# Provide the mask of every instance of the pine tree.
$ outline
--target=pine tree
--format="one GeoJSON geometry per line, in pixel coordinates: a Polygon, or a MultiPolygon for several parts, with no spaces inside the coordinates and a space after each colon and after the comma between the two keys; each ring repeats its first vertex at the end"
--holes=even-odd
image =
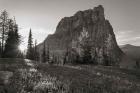
{"type": "Polygon", "coordinates": [[[35,40],[34,51],[34,59],[35,61],[39,61],[39,53],[37,47],[37,40],[35,40]]]}
{"type": "Polygon", "coordinates": [[[67,47],[66,53],[65,51],[63,62],[63,65],[67,63],[68,61],[68,52],[69,52],[67,47]]]}
{"type": "Polygon", "coordinates": [[[46,63],[47,60],[46,55],[46,49],[45,42],[44,40],[43,47],[43,52],[41,58],[42,58],[42,62],[45,63],[46,63]]]}
{"type": "Polygon", "coordinates": [[[83,53],[82,58],[82,62],[81,63],[85,64],[89,63],[87,64],[92,63],[91,49],[91,47],[89,39],[88,38],[84,40],[84,44],[82,45],[83,53]]]}
{"type": "Polygon", "coordinates": [[[32,32],[30,28],[30,30],[28,40],[28,44],[27,51],[26,58],[32,60],[34,59],[33,52],[33,43],[32,32]]]}
{"type": "Polygon", "coordinates": [[[50,63],[52,64],[57,63],[57,60],[55,55],[53,53],[52,58],[50,63]]]}
{"type": "Polygon", "coordinates": [[[50,53],[49,44],[47,48],[46,61],[48,63],[50,63],[50,53]]]}
{"type": "Polygon", "coordinates": [[[78,63],[82,63],[80,59],[80,55],[78,54],[77,53],[75,62],[78,63]]]}
{"type": "Polygon", "coordinates": [[[14,44],[15,48],[15,52],[18,54],[17,57],[20,57],[20,53],[19,46],[21,42],[21,37],[18,32],[18,26],[15,22],[14,27],[15,39],[15,43],[14,44]]]}
{"type": "Polygon", "coordinates": [[[140,66],[140,65],[139,61],[136,61],[136,68],[139,68],[140,66]]]}
{"type": "Polygon", "coordinates": [[[10,19],[9,24],[9,28],[8,37],[6,41],[4,53],[3,57],[10,58],[17,58],[19,53],[19,51],[18,47],[20,43],[20,35],[18,33],[18,28],[17,24],[14,23],[12,19],[10,19]]]}
{"type": "Polygon", "coordinates": [[[1,49],[2,49],[1,45],[1,41],[0,43],[0,59],[2,57],[2,53],[1,49]]]}
{"type": "Polygon", "coordinates": [[[2,11],[2,12],[0,16],[0,21],[1,19],[0,23],[0,27],[1,37],[1,49],[2,55],[4,51],[5,41],[6,41],[8,32],[9,24],[8,20],[9,20],[8,14],[6,10],[2,11]]]}

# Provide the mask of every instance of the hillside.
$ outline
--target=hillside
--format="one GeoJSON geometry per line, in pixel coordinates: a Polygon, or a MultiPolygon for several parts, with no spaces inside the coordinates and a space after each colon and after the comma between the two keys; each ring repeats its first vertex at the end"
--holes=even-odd
{"type": "Polygon", "coordinates": [[[126,45],[124,45],[120,46],[120,47],[125,54],[131,58],[135,60],[138,60],[139,62],[140,58],[140,46],[136,46],[128,44],[126,45]]]}
{"type": "Polygon", "coordinates": [[[70,65],[61,66],[53,65],[41,64],[36,64],[36,62],[33,62],[29,60],[15,59],[0,59],[0,71],[1,75],[0,76],[0,80],[4,82],[3,85],[1,82],[0,87],[0,93],[1,91],[10,90],[7,92],[2,92],[5,93],[14,93],[18,91],[19,92],[25,93],[29,92],[36,93],[45,93],[42,91],[50,91],[50,93],[101,93],[139,93],[140,89],[140,78],[139,80],[140,75],[139,71],[114,68],[110,67],[95,66],[89,65],[70,66],[70,65]]]}

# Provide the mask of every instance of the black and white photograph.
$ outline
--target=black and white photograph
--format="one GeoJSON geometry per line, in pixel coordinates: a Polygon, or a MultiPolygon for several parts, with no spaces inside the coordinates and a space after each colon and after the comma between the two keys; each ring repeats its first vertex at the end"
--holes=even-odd
{"type": "Polygon", "coordinates": [[[0,93],[140,93],[140,0],[0,0],[0,93]]]}

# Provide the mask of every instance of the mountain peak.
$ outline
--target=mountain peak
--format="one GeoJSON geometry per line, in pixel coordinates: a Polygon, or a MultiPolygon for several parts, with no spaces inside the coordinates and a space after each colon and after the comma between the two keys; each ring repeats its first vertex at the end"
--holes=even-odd
{"type": "Polygon", "coordinates": [[[94,11],[96,11],[100,12],[104,14],[104,7],[102,5],[98,5],[98,6],[93,8],[94,11]]]}
{"type": "Polygon", "coordinates": [[[109,21],[105,19],[104,13],[104,9],[102,5],[100,5],[92,9],[85,10],[83,11],[79,11],[74,15],[70,17],[64,17],[59,23],[54,34],[50,36],[45,40],[50,47],[50,49],[53,55],[56,55],[60,57],[59,60],[63,61],[63,56],[67,50],[69,50],[69,54],[67,59],[69,63],[70,62],[76,62],[73,60],[77,60],[75,58],[78,54],[80,57],[84,54],[82,54],[83,49],[81,48],[81,44],[85,44],[84,43],[85,38],[88,38],[90,46],[92,47],[92,51],[91,55],[94,60],[93,62],[97,62],[98,64],[105,65],[118,65],[122,55],[123,54],[119,47],[118,47],[113,29],[109,21]]]}
{"type": "Polygon", "coordinates": [[[129,44],[124,44],[126,45],[121,45],[120,48],[127,48],[136,47],[140,47],[138,46],[137,46],[129,44]]]}
{"type": "Polygon", "coordinates": [[[135,45],[127,44],[126,43],[125,47],[133,47],[135,45]]]}

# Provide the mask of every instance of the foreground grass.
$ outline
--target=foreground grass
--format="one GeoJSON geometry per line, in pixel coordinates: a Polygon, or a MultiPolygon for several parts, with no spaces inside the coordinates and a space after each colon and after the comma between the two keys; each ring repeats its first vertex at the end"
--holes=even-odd
{"type": "Polygon", "coordinates": [[[72,66],[54,66],[44,65],[40,64],[38,67],[39,70],[46,74],[50,74],[52,76],[59,77],[60,80],[68,80],[72,83],[70,83],[70,88],[69,93],[139,93],[140,89],[140,79],[138,79],[138,77],[132,74],[126,73],[125,72],[123,69],[115,69],[110,67],[92,66],[72,66]]]}
{"type": "MultiPolygon", "coordinates": [[[[51,65],[43,64],[36,64],[36,63],[21,59],[0,59],[0,71],[4,71],[11,72],[14,74],[11,78],[9,73],[9,82],[5,84],[1,84],[0,87],[0,93],[139,93],[140,89],[140,75],[139,71],[133,70],[120,69],[116,68],[108,67],[96,66],[82,65],[72,66],[68,65],[62,66],[51,65]]],[[[3,72],[0,73],[0,74],[4,75],[3,72]]]]}

